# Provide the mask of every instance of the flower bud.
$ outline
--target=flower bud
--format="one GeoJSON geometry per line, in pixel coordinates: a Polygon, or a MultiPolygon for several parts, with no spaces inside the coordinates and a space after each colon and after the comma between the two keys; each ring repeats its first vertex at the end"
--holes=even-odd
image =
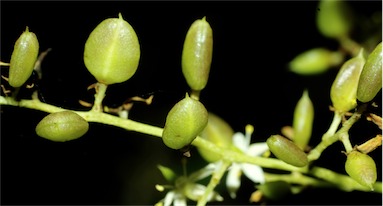
{"type": "Polygon", "coordinates": [[[157,167],[160,171],[164,177],[168,182],[172,182],[176,179],[176,175],[174,171],[167,167],[161,165],[157,165],[157,167]]]}
{"type": "Polygon", "coordinates": [[[373,189],[373,185],[376,181],[377,180],[377,176],[376,165],[373,159],[368,155],[354,150],[347,155],[347,159],[345,165],[345,169],[348,175],[360,184],[367,187],[371,188],[372,191],[373,189]]]}
{"type": "Polygon", "coordinates": [[[287,163],[297,167],[302,167],[307,165],[308,163],[308,159],[306,154],[295,144],[291,141],[279,135],[271,135],[266,141],[267,144],[271,152],[279,159],[287,163]]]}
{"type": "Polygon", "coordinates": [[[81,137],[88,131],[89,125],[87,121],[77,114],[71,111],[63,111],[61,112],[53,113],[48,115],[41,120],[36,127],[36,132],[38,136],[51,140],[51,141],[62,142],[73,140],[81,137]]]}
{"type": "MultiPolygon", "coordinates": [[[[231,128],[229,124],[222,119],[216,115],[212,113],[208,113],[208,123],[207,125],[200,135],[201,137],[210,141],[220,147],[225,148],[226,148],[232,145],[232,137],[234,133],[233,129],[231,128]]],[[[197,148],[200,154],[206,161],[211,162],[215,162],[221,159],[221,155],[214,153],[213,153],[209,150],[204,149],[199,147],[197,148]]]]}
{"type": "Polygon", "coordinates": [[[365,60],[363,56],[363,48],[357,56],[352,58],[344,63],[338,73],[331,87],[330,94],[331,100],[336,111],[343,113],[348,111],[356,107],[357,103],[356,99],[358,84],[361,72],[365,63],[365,60]]]}
{"type": "Polygon", "coordinates": [[[307,90],[305,90],[302,96],[299,100],[295,108],[294,112],[293,123],[294,135],[293,139],[294,143],[298,145],[303,151],[309,142],[312,133],[312,129],[314,118],[314,109],[313,104],[310,99],[307,90]]]}
{"type": "Polygon", "coordinates": [[[206,127],[208,120],[208,113],[206,109],[202,103],[195,99],[191,98],[186,94],[185,98],[180,101],[172,107],[167,116],[162,136],[163,141],[165,145],[173,149],[180,149],[190,144],[202,131],[206,127]]]}
{"type": "Polygon", "coordinates": [[[289,64],[289,66],[292,72],[302,75],[313,75],[325,72],[331,67],[340,64],[343,59],[343,55],[338,52],[333,52],[327,49],[323,48],[315,48],[304,52],[295,57],[289,64]]]}
{"type": "Polygon", "coordinates": [[[140,45],[136,34],[131,25],[122,18],[121,14],[119,14],[119,18],[109,18],[101,22],[90,34],[86,42],[84,52],[84,63],[88,70],[97,80],[97,81],[108,85],[116,83],[120,83],[126,81],[132,77],[136,71],[139,63],[140,55],[140,45]]]}
{"type": "Polygon", "coordinates": [[[28,80],[32,73],[34,68],[35,63],[37,60],[39,49],[39,43],[36,36],[33,32],[29,32],[28,26],[26,29],[21,35],[16,42],[14,46],[14,49],[11,56],[9,72],[9,82],[10,86],[15,87],[20,87],[28,80]]]}
{"type": "Polygon", "coordinates": [[[187,33],[183,47],[182,58],[182,71],[185,78],[188,84],[192,90],[199,91],[205,88],[208,80],[212,59],[213,43],[213,37],[212,30],[209,23],[207,22],[205,16],[204,18],[197,20],[192,24],[187,33]]]}
{"type": "Polygon", "coordinates": [[[344,37],[348,35],[350,31],[352,26],[351,15],[351,11],[349,7],[346,2],[337,0],[321,0],[318,6],[317,19],[317,26],[322,35],[331,38],[340,38],[344,37]]]}
{"type": "Polygon", "coordinates": [[[377,94],[382,87],[382,58],[383,54],[382,49],[382,43],[379,43],[377,46],[368,57],[361,73],[358,86],[357,93],[357,99],[362,102],[368,102],[372,100],[377,94]]]}

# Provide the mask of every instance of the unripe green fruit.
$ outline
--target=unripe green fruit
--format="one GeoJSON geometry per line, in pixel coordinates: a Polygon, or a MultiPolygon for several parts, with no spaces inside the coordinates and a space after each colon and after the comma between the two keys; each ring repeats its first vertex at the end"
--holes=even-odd
{"type": "Polygon", "coordinates": [[[139,63],[140,55],[140,45],[136,34],[131,25],[122,18],[121,14],[119,14],[119,18],[109,18],[101,22],[91,33],[85,44],[84,57],[84,63],[88,70],[97,80],[97,81],[108,85],[116,83],[120,83],[126,81],[132,77],[136,71],[139,63]]]}
{"type": "Polygon", "coordinates": [[[295,57],[289,64],[289,66],[292,72],[303,75],[313,75],[317,74],[322,73],[328,70],[331,66],[339,64],[343,59],[343,55],[338,52],[333,52],[327,49],[323,48],[315,48],[304,52],[295,57]]]}
{"type": "Polygon", "coordinates": [[[205,17],[202,19],[196,20],[191,26],[188,31],[185,40],[183,47],[182,58],[182,71],[185,78],[188,84],[192,90],[199,91],[205,88],[208,80],[212,59],[213,43],[213,33],[211,28],[205,17]]]}
{"type": "Polygon", "coordinates": [[[174,105],[172,109],[169,112],[167,116],[162,136],[163,141],[165,145],[173,149],[180,149],[190,144],[202,131],[206,127],[208,120],[208,113],[206,109],[202,103],[197,100],[193,99],[186,95],[186,97],[174,105]]]}
{"type": "MultiPolygon", "coordinates": [[[[200,135],[201,137],[210,141],[220,147],[225,148],[230,147],[232,144],[232,139],[234,132],[230,125],[222,119],[216,115],[212,113],[208,113],[208,123],[207,125],[200,135]]],[[[199,147],[197,148],[200,154],[206,161],[211,162],[215,162],[221,159],[221,155],[199,147]]]]}
{"type": "Polygon", "coordinates": [[[87,121],[77,114],[71,111],[64,111],[60,112],[54,113],[48,115],[41,120],[36,127],[36,132],[39,136],[52,141],[59,142],[63,142],[73,140],[78,138],[84,135],[88,131],[89,125],[87,121]]]}
{"type": "Polygon", "coordinates": [[[382,43],[379,43],[377,46],[368,57],[361,73],[358,86],[357,93],[357,99],[362,102],[369,102],[375,97],[382,87],[382,58],[383,54],[382,49],[382,43]]]}
{"type": "Polygon", "coordinates": [[[308,159],[306,154],[296,145],[291,141],[279,135],[273,135],[268,138],[266,142],[271,152],[279,159],[287,163],[297,167],[302,167],[307,165],[308,163],[308,159]]]}
{"type": "Polygon", "coordinates": [[[302,96],[299,100],[296,106],[294,111],[293,124],[294,135],[293,139],[294,143],[298,145],[303,151],[307,145],[308,144],[311,137],[314,118],[314,109],[313,104],[310,99],[307,90],[305,90],[302,96]]]}
{"type": "Polygon", "coordinates": [[[39,43],[36,36],[33,32],[29,32],[28,26],[26,29],[21,35],[16,42],[14,46],[14,49],[11,56],[9,72],[9,84],[13,87],[20,87],[28,80],[32,73],[34,68],[35,63],[37,59],[39,50],[39,43]]]}
{"type": "Polygon", "coordinates": [[[352,26],[350,9],[346,2],[337,0],[321,0],[318,6],[317,19],[317,26],[322,35],[331,38],[339,38],[346,37],[350,31],[352,26]]]}
{"type": "Polygon", "coordinates": [[[291,188],[290,184],[284,181],[274,181],[270,182],[267,182],[263,184],[258,185],[257,188],[262,191],[262,194],[267,198],[271,200],[279,200],[291,193],[291,188]]]}
{"type": "Polygon", "coordinates": [[[365,63],[365,60],[363,56],[363,48],[357,56],[352,58],[344,63],[338,73],[331,87],[330,94],[331,100],[336,111],[343,113],[348,111],[356,107],[357,103],[356,99],[358,84],[361,72],[365,63]]]}
{"type": "Polygon", "coordinates": [[[345,165],[345,169],[348,175],[360,184],[367,187],[371,188],[372,191],[373,189],[373,185],[376,181],[377,180],[377,176],[376,165],[374,161],[369,155],[356,151],[352,151],[347,155],[347,159],[345,165]]]}

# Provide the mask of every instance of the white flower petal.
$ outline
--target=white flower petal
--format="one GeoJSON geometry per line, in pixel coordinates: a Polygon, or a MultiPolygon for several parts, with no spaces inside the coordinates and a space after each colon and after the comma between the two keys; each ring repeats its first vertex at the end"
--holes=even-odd
{"type": "Polygon", "coordinates": [[[180,195],[175,195],[174,200],[174,204],[172,205],[177,206],[187,206],[187,201],[185,197],[183,195],[179,194],[180,195]]]}
{"type": "Polygon", "coordinates": [[[175,194],[175,192],[173,191],[169,191],[166,195],[164,199],[164,206],[170,206],[173,201],[175,194]]]}
{"type": "Polygon", "coordinates": [[[246,142],[246,138],[243,133],[238,132],[233,135],[233,144],[242,151],[245,152],[247,151],[249,145],[247,141],[246,142]]]}
{"type": "Polygon", "coordinates": [[[240,181],[241,173],[241,167],[239,164],[233,163],[233,164],[227,175],[226,184],[226,186],[231,197],[232,198],[234,199],[236,197],[236,193],[241,184],[241,179],[240,181]]]}
{"type": "Polygon", "coordinates": [[[247,177],[255,183],[264,183],[265,181],[264,173],[262,168],[259,166],[251,164],[243,163],[242,165],[241,163],[242,170],[247,177]]]}
{"type": "Polygon", "coordinates": [[[209,176],[216,170],[217,166],[220,166],[222,164],[220,160],[219,162],[211,163],[206,166],[198,171],[199,172],[195,172],[189,176],[189,180],[193,182],[195,182],[199,180],[203,179],[209,176]]]}
{"type": "Polygon", "coordinates": [[[192,200],[196,201],[205,193],[206,187],[204,185],[192,183],[190,183],[186,185],[184,190],[186,197],[192,200]]]}
{"type": "Polygon", "coordinates": [[[261,143],[255,143],[251,144],[246,152],[246,154],[247,154],[251,156],[259,156],[261,155],[269,149],[267,145],[267,143],[263,142],[261,143]]]}

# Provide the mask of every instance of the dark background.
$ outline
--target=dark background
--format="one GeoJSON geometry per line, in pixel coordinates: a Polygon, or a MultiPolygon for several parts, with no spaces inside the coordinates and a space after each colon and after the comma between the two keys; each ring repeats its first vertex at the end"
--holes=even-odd
{"type": "MultiPolygon", "coordinates": [[[[302,1],[284,2],[280,1],[212,2],[197,1],[193,2],[134,2],[127,1],[95,2],[39,2],[1,1],[1,61],[9,62],[14,43],[27,26],[38,36],[41,52],[53,48],[42,64],[43,78],[39,85],[42,94],[46,102],[66,108],[84,110],[77,100],[93,101],[93,93],[85,89],[96,80],[86,71],[82,58],[85,41],[94,27],[104,19],[118,16],[119,11],[135,30],[141,44],[141,58],[137,73],[128,82],[110,86],[104,103],[109,106],[118,106],[129,97],[154,95],[153,105],[135,104],[130,114],[131,119],[163,127],[167,113],[173,105],[183,97],[188,87],[182,75],[180,64],[183,41],[187,31],[193,21],[205,15],[213,30],[214,42],[213,59],[208,86],[202,91],[201,100],[208,110],[221,116],[237,131],[243,132],[246,123],[256,126],[252,141],[265,141],[270,135],[279,133],[282,126],[291,125],[294,107],[306,87],[314,104],[316,114],[311,145],[316,145],[332,120],[332,113],[327,109],[330,104],[329,91],[337,70],[332,70],[320,75],[304,77],[288,72],[287,63],[299,53],[312,48],[323,46],[333,50],[337,49],[337,43],[320,35],[315,26],[315,18],[318,1],[302,1]]],[[[108,126],[91,123],[89,132],[80,139],[65,143],[55,143],[38,137],[34,132],[34,127],[46,114],[38,111],[2,106],[1,111],[1,204],[154,204],[166,194],[155,191],[154,184],[166,183],[155,165],[161,164],[181,171],[181,154],[165,147],[160,139],[108,126]]],[[[347,193],[329,189],[309,189],[299,195],[291,196],[278,202],[267,202],[273,204],[381,204],[381,194],[356,192],[347,193]]],[[[344,174],[345,155],[340,152],[344,149],[340,143],[336,143],[324,152],[317,164],[344,174]]],[[[358,145],[381,131],[365,120],[361,120],[351,129],[351,142],[358,145]]],[[[226,200],[223,204],[248,204],[248,198],[254,190],[252,183],[243,176],[243,184],[239,191],[237,200],[231,200],[226,191],[223,180],[219,189],[226,200]]],[[[371,17],[383,7],[381,1],[349,2],[361,21],[371,17]]],[[[192,157],[187,167],[191,170],[204,166],[196,150],[192,150],[192,157]]],[[[371,153],[376,160],[378,168],[378,180],[381,180],[381,148],[371,153]]],[[[381,115],[381,91],[376,99],[379,107],[372,111],[381,115]]],[[[354,30],[356,40],[363,35],[362,25],[354,30]]],[[[7,74],[3,67],[1,73],[7,74]]]]}

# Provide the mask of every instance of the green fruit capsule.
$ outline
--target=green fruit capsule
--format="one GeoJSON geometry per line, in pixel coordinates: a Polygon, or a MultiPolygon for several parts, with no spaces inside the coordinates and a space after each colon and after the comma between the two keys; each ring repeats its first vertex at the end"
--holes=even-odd
{"type": "Polygon", "coordinates": [[[376,182],[377,178],[377,174],[376,165],[373,159],[368,155],[354,150],[347,155],[347,159],[345,165],[345,169],[348,175],[360,184],[364,186],[369,187],[372,191],[373,189],[373,184],[376,182]]]}
{"type": "Polygon", "coordinates": [[[336,38],[334,39],[346,37],[349,33],[352,27],[351,15],[351,11],[349,7],[346,2],[337,0],[321,0],[318,6],[317,16],[316,23],[317,21],[317,26],[322,35],[331,38],[336,38]]]}
{"type": "Polygon", "coordinates": [[[273,135],[268,138],[266,142],[271,152],[279,159],[287,163],[297,167],[302,167],[307,165],[308,163],[308,159],[306,154],[295,144],[291,141],[279,135],[273,135]]]}
{"type": "Polygon", "coordinates": [[[356,99],[358,84],[361,72],[365,63],[365,60],[363,56],[363,48],[357,56],[352,58],[344,63],[338,73],[331,87],[330,94],[331,100],[336,111],[343,113],[348,111],[356,107],[357,103],[356,99]]]}
{"type": "Polygon", "coordinates": [[[132,77],[136,71],[138,67],[140,56],[140,47],[137,35],[131,25],[122,18],[121,14],[119,14],[119,18],[109,18],[101,22],[90,34],[85,44],[84,57],[84,63],[88,70],[97,80],[97,81],[108,85],[116,83],[120,83],[126,81],[132,77]]]}
{"type": "Polygon", "coordinates": [[[302,53],[297,56],[289,63],[289,67],[292,72],[302,75],[313,75],[322,73],[328,70],[332,66],[340,64],[343,59],[343,55],[338,52],[333,52],[327,49],[323,48],[315,48],[310,50],[309,50],[302,53]]]}
{"type": "Polygon", "coordinates": [[[39,136],[52,141],[59,142],[63,142],[73,140],[81,137],[88,131],[89,125],[87,121],[77,114],[71,111],[63,111],[61,112],[53,113],[48,115],[41,120],[36,127],[36,132],[39,136]]]}
{"type": "Polygon", "coordinates": [[[203,104],[197,100],[190,98],[186,93],[186,97],[173,106],[173,107],[169,112],[167,116],[162,136],[163,141],[165,145],[173,149],[180,149],[190,144],[202,131],[206,127],[208,120],[208,113],[203,104]]]}
{"type": "Polygon", "coordinates": [[[183,47],[182,58],[182,71],[185,78],[188,84],[192,90],[199,91],[205,88],[208,80],[212,59],[213,43],[213,33],[209,23],[207,22],[205,16],[204,18],[197,20],[192,24],[187,33],[183,47]]]}
{"type": "Polygon", "coordinates": [[[293,139],[294,143],[298,146],[299,146],[303,151],[309,142],[312,133],[312,129],[314,118],[314,109],[313,104],[310,99],[307,90],[305,90],[302,96],[299,100],[296,106],[294,111],[293,124],[294,135],[293,139]]]}
{"type": "Polygon", "coordinates": [[[262,194],[268,199],[276,201],[276,200],[280,200],[290,194],[291,194],[291,185],[288,183],[284,181],[270,181],[272,182],[267,182],[263,184],[258,185],[257,188],[257,189],[261,190],[262,194]]]}
{"type": "Polygon", "coordinates": [[[369,102],[375,97],[382,87],[382,58],[383,54],[382,49],[382,43],[379,43],[377,46],[368,57],[362,71],[359,81],[357,92],[357,99],[362,102],[369,102]]]}
{"type": "Polygon", "coordinates": [[[20,87],[28,80],[32,73],[34,68],[35,63],[37,59],[39,50],[39,43],[36,36],[33,32],[29,32],[29,28],[27,26],[26,29],[21,35],[16,42],[14,46],[14,49],[11,56],[9,72],[9,84],[13,87],[20,87]]]}
{"type": "MultiPolygon", "coordinates": [[[[208,113],[208,123],[207,125],[200,135],[201,137],[210,141],[218,146],[223,148],[227,148],[231,146],[232,144],[232,137],[234,133],[234,131],[227,122],[226,122],[218,116],[212,113],[208,113]]],[[[197,148],[200,154],[206,161],[211,162],[215,162],[221,159],[221,155],[214,153],[213,153],[209,150],[204,149],[199,147],[197,148]]]]}

